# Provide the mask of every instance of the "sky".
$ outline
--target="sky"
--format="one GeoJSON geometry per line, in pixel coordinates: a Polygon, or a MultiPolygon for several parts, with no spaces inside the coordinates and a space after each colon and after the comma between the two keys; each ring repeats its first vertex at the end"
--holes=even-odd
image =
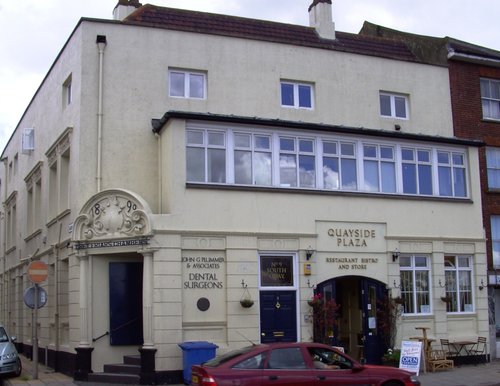
{"type": "MultiPolygon", "coordinates": [[[[0,0],[0,154],[31,100],[64,44],[81,17],[111,19],[113,10],[119,0],[0,0]]],[[[500,51],[500,0],[332,0],[333,16],[336,30],[345,32],[358,33],[365,20],[379,25],[412,33],[440,37],[448,36],[500,51]]],[[[307,10],[312,0],[139,0],[143,4],[149,3],[155,5],[226,14],[303,25],[310,24],[307,10]]]]}

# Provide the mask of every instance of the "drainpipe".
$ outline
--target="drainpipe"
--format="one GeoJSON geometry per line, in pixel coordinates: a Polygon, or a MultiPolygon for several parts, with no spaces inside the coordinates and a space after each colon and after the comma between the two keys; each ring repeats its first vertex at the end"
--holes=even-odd
{"type": "Polygon", "coordinates": [[[107,43],[105,35],[97,35],[96,42],[98,49],[99,56],[98,83],[98,111],[97,116],[98,120],[97,125],[97,160],[96,183],[96,187],[97,193],[101,191],[102,176],[101,172],[102,156],[102,122],[103,110],[102,106],[103,102],[103,70],[104,50],[107,43]]]}
{"type": "Polygon", "coordinates": [[[6,322],[7,318],[7,311],[8,307],[7,288],[6,257],[7,243],[6,245],[7,230],[5,205],[5,201],[7,196],[7,186],[9,182],[7,169],[8,165],[8,160],[6,156],[0,160],[3,161],[5,176],[4,187],[4,191],[2,199],[3,205],[2,204],[3,210],[3,231],[2,254],[3,254],[2,261],[3,276],[1,293],[2,297],[1,299],[2,303],[2,315],[0,315],[6,322]]]}

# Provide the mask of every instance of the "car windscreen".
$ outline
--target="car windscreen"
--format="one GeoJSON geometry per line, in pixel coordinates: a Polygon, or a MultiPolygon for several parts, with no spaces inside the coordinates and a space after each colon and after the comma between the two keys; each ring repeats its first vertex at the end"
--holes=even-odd
{"type": "Polygon", "coordinates": [[[211,367],[216,367],[230,360],[246,353],[253,349],[253,346],[249,346],[247,347],[231,351],[222,355],[218,356],[203,363],[204,366],[211,367]]]}
{"type": "Polygon", "coordinates": [[[7,340],[9,340],[6,332],[4,328],[2,327],[0,327],[0,343],[7,342],[9,341],[7,340]]]}

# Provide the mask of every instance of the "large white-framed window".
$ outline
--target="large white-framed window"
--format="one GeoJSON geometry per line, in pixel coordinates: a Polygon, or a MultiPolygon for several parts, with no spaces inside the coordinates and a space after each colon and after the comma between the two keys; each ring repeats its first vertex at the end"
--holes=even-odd
{"type": "Polygon", "coordinates": [[[445,255],[444,265],[445,273],[445,285],[446,297],[450,299],[447,303],[447,312],[474,312],[473,302],[472,279],[472,256],[450,255],[445,255]]]}
{"type": "Polygon", "coordinates": [[[226,182],[226,131],[191,129],[187,131],[187,150],[186,154],[187,164],[187,180],[193,182],[201,182],[222,183],[226,182]]]}
{"type": "Polygon", "coordinates": [[[27,234],[29,235],[41,229],[42,223],[41,213],[42,201],[41,195],[42,189],[42,174],[41,170],[42,164],[40,161],[25,179],[27,191],[27,210],[26,214],[27,224],[27,234]]]}
{"type": "Polygon", "coordinates": [[[381,192],[392,193],[396,192],[396,178],[395,155],[395,151],[394,146],[390,146],[365,143],[363,146],[363,166],[365,190],[375,192],[381,192]]]}
{"type": "Polygon", "coordinates": [[[488,183],[488,189],[500,189],[500,148],[488,147],[486,150],[487,177],[488,183]]]}
{"type": "Polygon", "coordinates": [[[168,76],[169,74],[169,96],[172,97],[185,98],[202,99],[206,99],[206,73],[199,71],[193,71],[177,69],[169,69],[168,76]]]}
{"type": "Polygon", "coordinates": [[[402,160],[403,192],[408,194],[431,195],[433,194],[431,157],[431,151],[428,149],[402,147],[401,152],[402,160]]]}
{"type": "Polygon", "coordinates": [[[247,127],[240,125],[236,127],[200,122],[190,122],[186,130],[186,180],[191,183],[209,183],[284,188],[326,190],[455,198],[468,198],[467,163],[467,147],[450,145],[448,149],[443,145],[423,147],[408,141],[363,138],[351,136],[278,129],[247,127]]]}
{"type": "Polygon", "coordinates": [[[281,96],[281,106],[286,107],[298,108],[305,109],[313,109],[314,100],[313,95],[313,86],[312,84],[281,80],[280,84],[281,96]]]}
{"type": "Polygon", "coordinates": [[[381,116],[402,119],[409,119],[408,96],[406,95],[380,91],[379,95],[380,107],[380,112],[381,116]]]}
{"type": "Polygon", "coordinates": [[[431,313],[431,307],[430,300],[431,296],[430,289],[430,260],[428,256],[424,255],[405,255],[399,257],[400,271],[400,285],[401,295],[403,299],[403,312],[406,314],[427,314],[431,313]]]}
{"type": "Polygon", "coordinates": [[[460,197],[467,197],[465,158],[463,153],[455,153],[457,152],[439,150],[437,153],[439,186],[439,191],[441,196],[460,197]]]}
{"type": "Polygon", "coordinates": [[[482,78],[480,81],[481,95],[482,106],[483,114],[483,118],[486,119],[500,120],[500,80],[482,78]]]}

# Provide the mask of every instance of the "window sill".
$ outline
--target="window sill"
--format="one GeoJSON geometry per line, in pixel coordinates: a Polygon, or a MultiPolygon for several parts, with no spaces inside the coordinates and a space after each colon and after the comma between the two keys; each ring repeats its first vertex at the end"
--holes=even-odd
{"type": "Polygon", "coordinates": [[[262,186],[239,185],[210,183],[204,183],[186,182],[186,188],[201,189],[227,190],[260,192],[288,194],[298,194],[338,196],[343,196],[362,197],[367,198],[369,197],[378,198],[412,200],[419,200],[461,203],[473,203],[473,200],[468,198],[457,198],[430,196],[405,195],[399,194],[389,194],[369,192],[332,190],[326,190],[303,188],[270,187],[262,186]]]}
{"type": "Polygon", "coordinates": [[[46,225],[49,227],[53,225],[57,222],[62,220],[65,217],[71,213],[71,211],[70,209],[66,209],[60,213],[48,222],[46,225]]]}
{"type": "Polygon", "coordinates": [[[500,119],[488,118],[482,118],[482,120],[480,121],[487,123],[495,123],[500,124],[500,119]]]}
{"type": "Polygon", "coordinates": [[[38,229],[34,231],[31,234],[24,238],[24,241],[27,242],[28,242],[37,236],[42,233],[42,229],[38,229]]]}

